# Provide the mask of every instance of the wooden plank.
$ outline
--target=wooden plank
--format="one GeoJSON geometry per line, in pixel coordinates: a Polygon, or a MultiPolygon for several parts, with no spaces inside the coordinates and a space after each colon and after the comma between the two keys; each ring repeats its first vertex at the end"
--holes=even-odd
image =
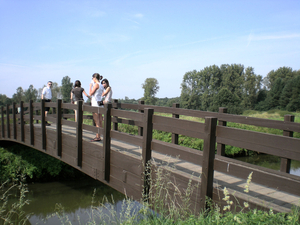
{"type": "Polygon", "coordinates": [[[86,105],[83,105],[83,111],[86,111],[92,113],[104,114],[104,108],[102,107],[98,107],[86,105]]]}
{"type": "Polygon", "coordinates": [[[129,120],[117,117],[114,117],[112,120],[112,122],[116,123],[120,123],[125,124],[137,126],[142,126],[142,122],[133,120],[129,120]]]}
{"type": "MultiPolygon", "coordinates": [[[[113,130],[117,131],[118,129],[118,122],[114,122],[117,121],[118,117],[114,116],[112,120],[113,122],[113,130]]],[[[115,99],[114,98],[113,103],[118,103],[118,101],[119,100],[115,99]]],[[[117,107],[113,107],[116,109],[117,109],[117,107]]]]}
{"type": "Polygon", "coordinates": [[[119,167],[131,173],[142,176],[142,174],[141,161],[137,159],[123,153],[112,150],[111,153],[111,164],[119,167]]]}
{"type": "Polygon", "coordinates": [[[204,132],[204,125],[205,124],[196,122],[185,120],[160,116],[154,115],[153,118],[153,129],[168,132],[175,133],[188,136],[202,139],[205,137],[204,132]]]}
{"type": "Polygon", "coordinates": [[[108,183],[109,182],[110,174],[110,165],[111,139],[111,134],[110,136],[111,128],[111,115],[112,105],[110,104],[105,104],[104,107],[105,111],[104,116],[105,120],[104,121],[104,128],[103,141],[104,159],[104,181],[105,179],[108,183]]]}
{"type": "Polygon", "coordinates": [[[97,159],[102,159],[104,158],[104,154],[103,147],[102,145],[96,145],[95,147],[95,143],[87,141],[83,141],[83,154],[87,154],[92,156],[93,157],[97,159]]]}
{"type": "Polygon", "coordinates": [[[111,134],[111,138],[116,139],[122,142],[122,141],[130,144],[136,145],[142,147],[143,138],[138,136],[125,133],[124,133],[117,131],[113,131],[112,129],[111,134]]]}
{"type": "Polygon", "coordinates": [[[76,134],[77,152],[77,166],[82,167],[82,126],[83,120],[82,101],[77,101],[77,117],[76,130],[76,134]]]}
{"type": "Polygon", "coordinates": [[[16,111],[17,113],[16,109],[16,105],[13,101],[12,109],[13,113],[13,134],[15,141],[17,138],[17,128],[16,115],[16,111]]]}
{"type": "Polygon", "coordinates": [[[153,140],[152,143],[152,147],[151,147],[153,151],[156,151],[166,155],[169,155],[176,158],[177,157],[178,157],[182,160],[184,160],[195,164],[202,165],[202,161],[203,153],[202,151],[197,150],[182,146],[157,140],[153,140]]]}
{"type": "Polygon", "coordinates": [[[41,102],[41,119],[42,135],[42,145],[43,150],[46,150],[46,125],[45,110],[45,99],[42,99],[41,102]]]}
{"type": "Polygon", "coordinates": [[[139,201],[142,197],[142,196],[141,192],[136,190],[137,189],[136,186],[128,184],[129,183],[119,182],[121,181],[112,176],[110,176],[110,181],[107,185],[124,194],[128,197],[126,198],[137,200],[135,201],[139,201]]]}
{"type": "MultiPolygon", "coordinates": [[[[76,127],[77,125],[77,123],[73,121],[65,120],[61,120],[61,124],[64,125],[72,127],[76,127]]],[[[63,118],[63,115],[62,116],[63,118]]]]}
{"type": "MultiPolygon", "coordinates": [[[[285,158],[281,158],[281,162],[280,171],[288,173],[290,173],[291,161],[291,159],[285,158]]],[[[284,117],[284,121],[289,122],[294,122],[294,120],[295,116],[293,115],[285,115],[284,117]]],[[[293,132],[287,131],[283,131],[283,136],[292,137],[293,137],[293,132]]]]}
{"type": "Polygon", "coordinates": [[[104,131],[102,127],[98,127],[84,124],[82,125],[83,129],[83,130],[92,131],[90,132],[98,133],[103,135],[103,131],[104,131]]]}
{"type": "Polygon", "coordinates": [[[200,203],[200,207],[204,210],[209,207],[206,201],[206,197],[212,199],[213,189],[214,166],[215,151],[216,141],[216,134],[217,118],[214,118],[208,117],[206,118],[205,119],[205,132],[207,135],[205,139],[204,138],[203,155],[202,169],[201,180],[200,203]]]}
{"type": "MultiPolygon", "coordinates": [[[[143,136],[143,124],[139,125],[138,126],[138,134],[139,136],[143,136]]],[[[140,105],[144,105],[144,100],[139,100],[138,104],[140,105]]],[[[144,113],[144,110],[140,109],[137,111],[140,113],[144,113]]]]}
{"type": "Polygon", "coordinates": [[[33,102],[34,101],[30,100],[29,107],[29,117],[30,117],[29,121],[30,131],[30,143],[33,147],[34,143],[34,133],[33,118],[33,102]]]}
{"type": "Polygon", "coordinates": [[[141,174],[137,175],[125,170],[117,165],[113,165],[112,163],[111,168],[111,176],[117,179],[121,182],[126,183],[134,187],[135,187],[137,192],[140,192],[141,188],[140,187],[141,174]]]}
{"type": "MultiPolygon", "coordinates": [[[[217,143],[217,155],[225,156],[225,145],[220,143],[217,143]]],[[[227,126],[227,121],[225,121],[219,120],[218,123],[219,126],[227,126]]],[[[219,113],[227,113],[227,108],[223,107],[220,107],[219,109],[219,113]]]]}
{"type": "Polygon", "coordinates": [[[112,109],[111,111],[111,115],[113,116],[125,118],[130,119],[136,121],[142,122],[143,120],[143,114],[141,113],[129,111],[122,110],[116,109],[112,109]]]}
{"type": "Polygon", "coordinates": [[[7,104],[6,107],[6,124],[7,138],[11,138],[10,135],[10,123],[9,110],[10,112],[9,108],[9,104],[7,104]]]}
{"type": "Polygon", "coordinates": [[[25,127],[24,118],[24,110],[23,101],[21,101],[20,104],[20,122],[21,138],[21,142],[25,142],[25,136],[24,125],[25,127]]]}
{"type": "Polygon", "coordinates": [[[62,106],[62,100],[60,99],[57,100],[56,121],[56,128],[57,150],[57,156],[61,157],[62,155],[62,109],[61,104],[62,106]]]}
{"type": "Polygon", "coordinates": [[[150,184],[150,177],[149,177],[151,172],[149,163],[150,163],[152,152],[151,146],[153,130],[153,118],[154,110],[149,108],[145,108],[144,111],[144,117],[143,122],[144,120],[143,133],[142,154],[142,160],[143,172],[144,172],[143,176],[144,176],[141,186],[143,186],[143,197],[145,201],[148,201],[149,196],[150,184]]]}
{"type": "MultiPolygon", "coordinates": [[[[172,143],[174,144],[178,144],[178,139],[179,135],[176,133],[172,133],[172,143]]],[[[179,119],[179,114],[172,113],[172,117],[178,119],[179,119]]],[[[179,106],[179,103],[173,103],[173,108],[179,108],[180,104],[179,106]]]]}
{"type": "Polygon", "coordinates": [[[289,158],[300,161],[300,149],[298,148],[300,145],[300,139],[270,134],[266,134],[257,132],[238,129],[226,127],[217,126],[217,142],[251,150],[269,154],[282,157],[289,158]]]}
{"type": "Polygon", "coordinates": [[[292,175],[266,168],[265,168],[244,162],[239,161],[225,157],[220,156],[216,156],[214,164],[214,168],[215,170],[231,176],[240,177],[238,178],[246,179],[251,172],[253,172],[252,178],[252,182],[283,191],[300,196],[300,176],[292,175]]]}

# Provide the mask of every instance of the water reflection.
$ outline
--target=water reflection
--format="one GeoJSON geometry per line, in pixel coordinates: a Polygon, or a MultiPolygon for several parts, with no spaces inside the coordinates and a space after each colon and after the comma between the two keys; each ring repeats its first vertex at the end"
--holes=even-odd
{"type": "MultiPolygon", "coordinates": [[[[281,158],[279,157],[274,156],[265,154],[258,154],[258,155],[242,157],[236,157],[235,159],[246,162],[252,164],[280,171],[281,158]]],[[[290,173],[291,174],[295,175],[300,176],[300,161],[296,161],[292,160],[291,162],[291,166],[290,173]]]]}
{"type": "MultiPolygon", "coordinates": [[[[99,212],[109,215],[110,211],[104,207],[101,209],[98,207],[100,203],[105,203],[107,198],[110,204],[105,204],[106,208],[112,206],[116,212],[121,212],[123,203],[125,196],[106,185],[91,178],[87,178],[82,180],[76,181],[42,183],[28,184],[29,193],[27,193],[27,199],[30,200],[30,204],[24,207],[25,213],[31,213],[30,222],[32,224],[41,224],[54,225],[67,223],[68,220],[73,225],[85,224],[98,216],[99,212]],[[65,215],[61,215],[60,218],[53,216],[55,212],[59,207],[64,209],[65,215]],[[92,210],[92,206],[97,206],[97,209],[92,210]]],[[[141,205],[137,202],[133,202],[132,209],[138,210],[141,205]]]]}

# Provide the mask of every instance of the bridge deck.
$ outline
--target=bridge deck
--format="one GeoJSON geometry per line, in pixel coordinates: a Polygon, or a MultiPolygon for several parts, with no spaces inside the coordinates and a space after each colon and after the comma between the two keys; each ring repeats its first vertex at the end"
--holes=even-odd
{"type": "MultiPolygon", "coordinates": [[[[300,197],[274,189],[252,182],[250,184],[250,190],[247,194],[244,192],[247,182],[247,178],[243,179],[238,178],[222,173],[215,171],[214,174],[214,187],[221,189],[226,187],[228,191],[236,196],[242,197],[245,201],[259,203],[267,208],[271,208],[275,211],[280,212],[288,212],[295,206],[300,206],[300,197]]],[[[202,173],[202,167],[176,158],[167,156],[154,151],[153,150],[152,155],[153,160],[157,162],[166,162],[170,166],[175,166],[178,173],[184,174],[190,178],[193,174],[193,179],[200,181],[201,171],[202,173]]],[[[141,158],[141,150],[139,146],[135,146],[130,144],[112,139],[111,142],[111,149],[124,153],[136,158],[141,158]]],[[[76,135],[76,129],[68,126],[63,126],[62,128],[64,134],[68,134],[73,136],[76,135]]],[[[83,134],[83,141],[89,141],[96,136],[93,132],[86,131],[83,134]]],[[[55,130],[57,126],[50,126],[46,129],[55,130]]],[[[102,145],[102,142],[93,142],[94,145],[102,145]]],[[[40,124],[35,124],[35,126],[40,126],[40,124]]]]}

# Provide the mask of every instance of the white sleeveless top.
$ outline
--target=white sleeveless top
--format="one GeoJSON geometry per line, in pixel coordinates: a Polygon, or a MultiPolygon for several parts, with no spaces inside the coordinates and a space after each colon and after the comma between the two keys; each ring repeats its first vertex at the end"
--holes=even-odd
{"type": "Polygon", "coordinates": [[[105,97],[105,102],[110,103],[111,103],[112,97],[112,89],[110,86],[110,91],[109,92],[105,97]]]}
{"type": "MultiPolygon", "coordinates": [[[[94,106],[98,106],[98,103],[97,102],[102,100],[102,93],[104,89],[102,85],[102,83],[101,85],[98,81],[97,83],[99,84],[99,87],[92,96],[91,105],[94,106]]],[[[95,82],[93,86],[96,84],[95,82]]]]}

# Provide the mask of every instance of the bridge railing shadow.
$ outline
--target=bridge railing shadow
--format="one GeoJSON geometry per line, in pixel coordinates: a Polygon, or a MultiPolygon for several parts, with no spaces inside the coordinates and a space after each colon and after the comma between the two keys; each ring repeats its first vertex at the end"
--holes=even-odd
{"type": "MultiPolygon", "coordinates": [[[[194,110],[181,109],[177,103],[170,107],[164,107],[144,105],[142,101],[138,104],[129,104],[119,103],[115,100],[112,104],[108,104],[103,108],[86,105],[80,100],[77,105],[65,103],[60,100],[56,102],[24,103],[8,105],[1,108],[1,138],[6,139],[16,139],[17,129],[20,129],[21,142],[25,142],[25,123],[29,124],[29,132],[26,136],[30,138],[30,144],[34,146],[34,121],[41,123],[42,149],[46,150],[46,120],[55,124],[57,137],[56,144],[57,155],[62,156],[62,126],[76,127],[77,166],[82,167],[82,148],[83,144],[82,135],[85,131],[103,134],[104,168],[104,180],[109,182],[110,178],[111,155],[111,138],[142,147],[142,164],[145,166],[152,156],[152,150],[173,157],[178,157],[182,160],[202,166],[201,177],[201,188],[200,199],[202,199],[201,208],[205,207],[203,199],[207,196],[215,200],[220,199],[218,190],[213,187],[214,171],[245,179],[253,171],[252,181],[278,190],[300,196],[300,177],[289,174],[291,159],[300,161],[300,140],[292,137],[294,132],[300,132],[300,127],[298,123],[294,123],[294,117],[289,115],[285,116],[285,121],[270,120],[227,114],[225,108],[220,108],[219,113],[194,110]],[[281,171],[276,171],[225,157],[225,145],[234,146],[281,157],[282,161],[281,171]],[[227,127],[227,122],[231,122],[279,129],[284,131],[283,136],[263,133],[227,127]],[[197,150],[179,145],[178,141],[179,135],[191,137],[204,140],[203,151],[197,150]],[[105,119],[103,128],[98,128],[92,125],[83,124],[83,119],[91,119],[91,115],[84,115],[84,112],[93,113],[102,113],[105,119]],[[172,139],[171,143],[152,139],[153,130],[168,132],[172,134],[172,139]],[[139,127],[139,135],[133,135],[121,132],[117,129],[120,123],[133,125],[139,127]],[[77,122],[63,119],[74,116],[62,114],[64,109],[77,110],[77,122]],[[204,123],[181,119],[182,115],[193,117],[204,118],[204,123]],[[55,114],[45,117],[45,107],[55,108],[55,114]],[[170,117],[155,115],[154,112],[170,114],[170,117]],[[18,107],[21,113],[16,113],[18,107]]],[[[142,185],[147,190],[147,183],[143,183],[142,185]]],[[[182,179],[182,187],[187,180],[182,179]]]]}

